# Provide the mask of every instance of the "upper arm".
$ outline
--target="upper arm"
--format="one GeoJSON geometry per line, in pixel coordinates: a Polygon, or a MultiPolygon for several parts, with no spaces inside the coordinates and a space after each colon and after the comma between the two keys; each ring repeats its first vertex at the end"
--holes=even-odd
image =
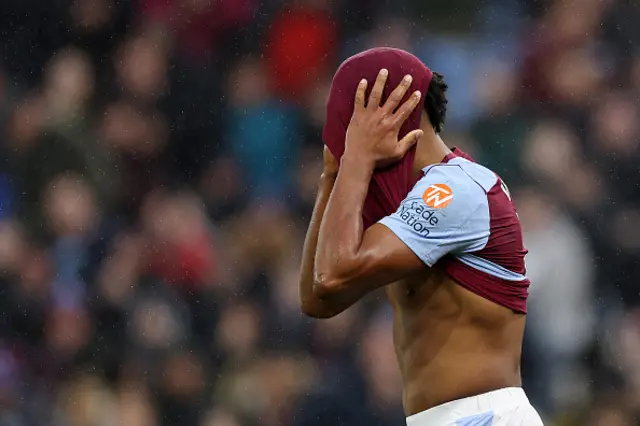
{"type": "Polygon", "coordinates": [[[424,264],[396,235],[383,225],[375,224],[364,233],[357,256],[346,261],[343,259],[339,268],[330,276],[316,277],[313,287],[313,292],[328,309],[324,309],[321,317],[329,317],[343,311],[369,292],[377,288],[399,280],[412,272],[424,268],[424,264]]]}
{"type": "Polygon", "coordinates": [[[380,224],[375,224],[365,231],[360,249],[361,263],[354,275],[358,278],[366,281],[368,285],[374,288],[386,285],[404,278],[412,273],[424,268],[424,264],[416,254],[393,232],[388,228],[380,224]]]}
{"type": "Polygon", "coordinates": [[[457,166],[438,166],[432,168],[415,186],[396,211],[365,231],[357,256],[330,287],[337,292],[353,290],[361,293],[403,279],[427,266],[432,266],[446,254],[477,251],[485,246],[489,237],[489,209],[485,190],[457,166]]]}

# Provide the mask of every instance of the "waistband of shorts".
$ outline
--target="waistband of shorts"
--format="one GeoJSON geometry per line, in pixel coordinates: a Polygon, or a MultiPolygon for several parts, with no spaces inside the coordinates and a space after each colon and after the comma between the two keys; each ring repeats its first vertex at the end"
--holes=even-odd
{"type": "Polygon", "coordinates": [[[509,387],[500,389],[474,396],[448,402],[434,407],[427,410],[410,416],[406,418],[407,425],[410,426],[440,424],[448,421],[453,423],[456,419],[481,414],[490,411],[499,411],[502,409],[523,405],[530,405],[529,401],[523,389],[519,387],[509,387]]]}

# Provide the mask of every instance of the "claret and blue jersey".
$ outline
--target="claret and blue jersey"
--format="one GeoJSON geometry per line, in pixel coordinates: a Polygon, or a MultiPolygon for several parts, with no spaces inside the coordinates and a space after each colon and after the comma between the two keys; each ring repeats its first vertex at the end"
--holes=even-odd
{"type": "Polygon", "coordinates": [[[392,231],[429,267],[439,262],[456,282],[470,291],[519,313],[525,313],[529,282],[526,276],[524,258],[527,252],[523,244],[521,226],[507,186],[494,172],[476,163],[468,155],[455,148],[442,162],[425,168],[424,174],[395,212],[379,221],[392,231]]]}

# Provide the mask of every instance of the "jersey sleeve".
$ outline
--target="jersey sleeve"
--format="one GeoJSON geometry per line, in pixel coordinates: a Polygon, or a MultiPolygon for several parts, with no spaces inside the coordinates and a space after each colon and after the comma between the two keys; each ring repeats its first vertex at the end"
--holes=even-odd
{"type": "Polygon", "coordinates": [[[485,190],[461,168],[454,165],[437,165],[429,168],[401,204],[396,212],[382,219],[379,223],[387,227],[401,240],[428,266],[432,266],[446,254],[457,254],[468,253],[480,250],[487,244],[490,232],[490,219],[488,199],[485,190]]]}

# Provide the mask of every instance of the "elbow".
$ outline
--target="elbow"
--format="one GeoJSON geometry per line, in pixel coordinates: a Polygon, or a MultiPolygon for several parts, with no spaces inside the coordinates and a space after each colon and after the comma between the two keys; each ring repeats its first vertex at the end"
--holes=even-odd
{"type": "Polygon", "coordinates": [[[313,292],[315,296],[321,299],[333,299],[338,298],[345,293],[350,292],[362,279],[366,274],[366,263],[363,258],[346,258],[343,256],[340,260],[327,267],[320,266],[316,271],[313,286],[313,292]]]}
{"type": "Polygon", "coordinates": [[[336,306],[336,300],[327,296],[335,293],[325,284],[329,284],[324,281],[320,282],[313,280],[312,282],[306,281],[301,281],[299,287],[306,290],[300,292],[299,298],[301,312],[308,317],[318,319],[325,319],[333,317],[343,311],[336,306]]]}
{"type": "Polygon", "coordinates": [[[336,262],[329,267],[324,268],[320,267],[316,270],[313,286],[313,292],[316,297],[320,299],[339,299],[343,294],[348,293],[358,284],[366,274],[365,262],[360,258],[356,258],[346,259],[343,257],[340,262],[336,262]]]}
{"type": "Polygon", "coordinates": [[[315,304],[309,303],[304,303],[304,301],[301,305],[301,310],[304,315],[311,318],[318,319],[326,319],[331,318],[337,314],[337,312],[331,311],[325,307],[321,308],[315,304]]]}
{"type": "Polygon", "coordinates": [[[327,275],[319,275],[315,281],[313,285],[313,291],[314,295],[320,299],[325,299],[334,296],[338,295],[345,286],[345,280],[338,277],[326,274],[327,275]]]}
{"type": "Polygon", "coordinates": [[[334,317],[344,310],[344,307],[335,296],[339,294],[342,283],[337,280],[319,279],[321,280],[315,280],[311,287],[313,296],[309,298],[301,297],[300,302],[301,310],[303,314],[311,318],[320,319],[326,319],[334,317]]]}
{"type": "MultiPolygon", "coordinates": [[[[327,319],[335,316],[342,311],[336,304],[334,300],[319,297],[316,291],[316,287],[315,284],[312,288],[312,293],[306,297],[302,296],[300,299],[300,309],[303,314],[308,317],[318,319],[327,319]]],[[[321,294],[327,294],[326,292],[321,294]]]]}

